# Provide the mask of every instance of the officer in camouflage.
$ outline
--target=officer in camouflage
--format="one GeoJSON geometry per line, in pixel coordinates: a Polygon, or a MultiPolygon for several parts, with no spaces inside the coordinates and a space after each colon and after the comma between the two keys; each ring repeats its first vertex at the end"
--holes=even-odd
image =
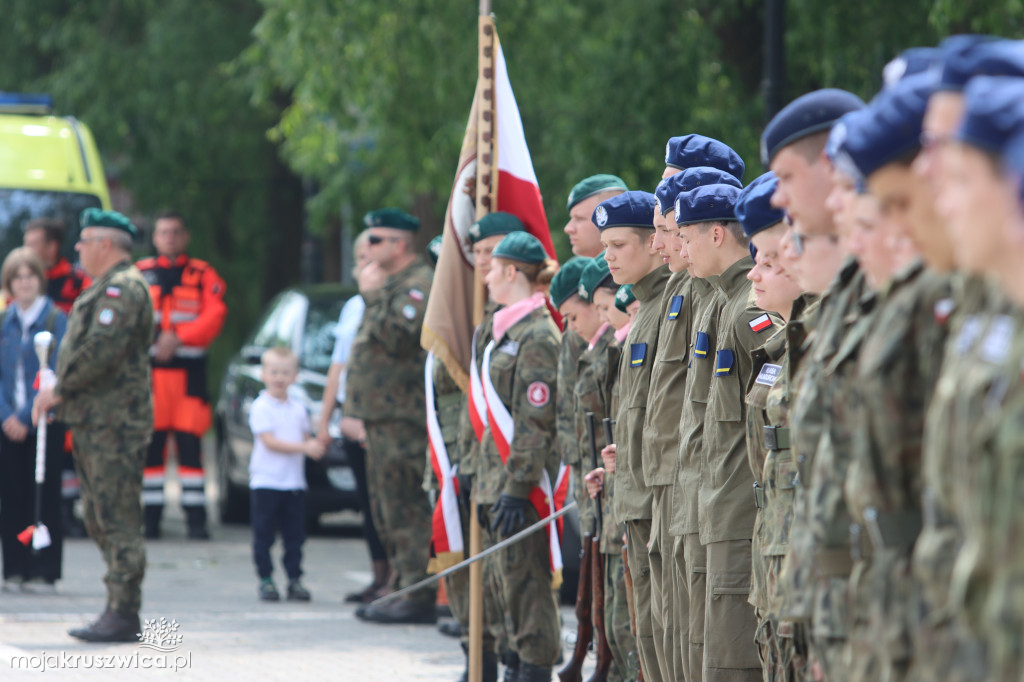
{"type": "Polygon", "coordinates": [[[39,390],[33,409],[34,421],[44,417],[56,405],[55,417],[75,431],[73,457],[81,480],[85,527],[98,544],[106,565],[107,604],[104,613],[91,625],[71,630],[68,634],[88,642],[135,641],[140,630],[141,583],[145,572],[141,495],[143,465],[153,426],[152,390],[148,351],[153,331],[153,315],[148,286],[129,259],[137,228],[120,213],[89,208],[81,215],[81,234],[76,247],[83,267],[93,280],[92,285],[76,300],[57,359],[56,386],[39,390]]]}
{"type": "MultiPolygon", "coordinates": [[[[433,271],[413,249],[413,236],[419,227],[419,220],[398,209],[388,208],[368,213],[365,218],[371,262],[359,273],[358,284],[367,307],[352,350],[346,388],[348,415],[364,420],[367,444],[367,475],[370,494],[377,498],[381,526],[392,547],[399,588],[409,586],[426,577],[430,533],[431,511],[426,493],[422,489],[422,459],[426,444],[425,395],[423,389],[425,354],[418,343],[433,271]]],[[[356,610],[358,618],[381,623],[435,623],[435,588],[427,587],[407,597],[356,610]]]]}

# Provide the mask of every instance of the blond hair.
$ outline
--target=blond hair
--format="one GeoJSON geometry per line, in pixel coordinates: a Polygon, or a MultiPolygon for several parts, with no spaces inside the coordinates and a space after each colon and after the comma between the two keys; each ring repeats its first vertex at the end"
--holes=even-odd
{"type": "Polygon", "coordinates": [[[529,283],[539,288],[547,288],[550,284],[554,276],[559,271],[559,264],[555,259],[548,258],[542,263],[530,264],[515,260],[495,256],[494,260],[499,261],[504,265],[511,265],[524,275],[529,283]]]}
{"type": "Polygon", "coordinates": [[[19,247],[12,250],[5,259],[0,270],[0,283],[5,290],[10,292],[13,280],[22,266],[27,266],[40,281],[40,294],[45,293],[46,279],[43,263],[33,250],[27,247],[19,247]]]}
{"type": "Polygon", "coordinates": [[[266,368],[272,361],[276,360],[290,362],[297,370],[298,366],[298,358],[292,350],[288,347],[279,345],[268,348],[261,356],[261,365],[266,368]]]}

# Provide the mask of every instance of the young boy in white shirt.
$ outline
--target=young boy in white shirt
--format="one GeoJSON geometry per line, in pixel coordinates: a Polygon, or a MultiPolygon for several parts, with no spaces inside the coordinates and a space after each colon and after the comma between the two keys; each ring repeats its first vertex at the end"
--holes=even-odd
{"type": "Polygon", "coordinates": [[[306,486],[303,455],[319,460],[324,454],[324,446],[310,435],[310,421],[304,405],[288,395],[288,387],[297,379],[298,361],[294,353],[286,347],[273,347],[264,352],[261,358],[261,377],[266,387],[252,403],[249,419],[250,428],[254,436],[254,445],[250,463],[251,524],[253,533],[253,555],[260,581],[258,591],[261,601],[278,601],[280,597],[272,578],[270,551],[275,539],[275,529],[279,527],[284,547],[283,565],[288,578],[287,599],[308,602],[312,596],[301,583],[301,557],[305,534],[305,494],[306,486]]]}

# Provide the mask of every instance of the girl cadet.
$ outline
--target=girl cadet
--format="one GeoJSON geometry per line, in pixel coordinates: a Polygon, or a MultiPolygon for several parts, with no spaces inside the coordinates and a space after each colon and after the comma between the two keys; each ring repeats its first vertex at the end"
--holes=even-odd
{"type": "MultiPolygon", "coordinates": [[[[568,479],[555,448],[555,387],[560,338],[558,329],[545,304],[545,290],[557,270],[557,263],[548,258],[539,240],[525,232],[514,232],[505,237],[492,251],[492,264],[486,279],[492,301],[503,307],[493,315],[492,340],[484,351],[481,373],[488,417],[487,432],[482,440],[473,495],[479,504],[485,547],[491,546],[555,511],[558,489],[563,497],[568,479]]],[[[556,529],[553,523],[546,532],[538,532],[490,557],[494,588],[506,617],[510,649],[518,655],[518,682],[548,682],[560,652],[560,621],[552,587],[560,580],[561,559],[556,529]]]]}

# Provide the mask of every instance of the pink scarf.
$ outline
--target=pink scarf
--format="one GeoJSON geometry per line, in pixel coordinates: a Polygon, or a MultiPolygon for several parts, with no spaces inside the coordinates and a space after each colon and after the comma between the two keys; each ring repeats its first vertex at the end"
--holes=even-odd
{"type": "Polygon", "coordinates": [[[631,327],[631,321],[624,326],[620,329],[615,332],[615,336],[616,340],[619,344],[623,343],[627,336],[631,327]]]}
{"type": "Polygon", "coordinates": [[[508,330],[519,321],[538,308],[545,306],[545,295],[541,292],[535,292],[532,296],[510,305],[495,312],[492,329],[495,342],[500,341],[508,330]]]}
{"type": "Polygon", "coordinates": [[[603,323],[594,335],[590,340],[588,344],[588,350],[592,350],[597,342],[610,326],[608,323],[603,323]]]}

